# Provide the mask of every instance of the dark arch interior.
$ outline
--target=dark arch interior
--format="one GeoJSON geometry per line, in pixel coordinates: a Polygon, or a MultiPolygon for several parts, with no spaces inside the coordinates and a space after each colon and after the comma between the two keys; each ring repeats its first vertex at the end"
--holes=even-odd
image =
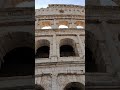
{"type": "Polygon", "coordinates": [[[94,57],[93,59],[93,54],[91,50],[89,48],[85,48],[85,66],[86,72],[97,72],[98,70],[97,71],[97,67],[94,57]]]}
{"type": "Polygon", "coordinates": [[[84,86],[77,82],[73,82],[71,83],[70,83],[66,86],[64,90],[84,90],[84,86]]]}
{"type": "Polygon", "coordinates": [[[38,85],[36,85],[35,88],[35,90],[44,90],[44,88],[42,86],[38,85]]]}
{"type": "Polygon", "coordinates": [[[4,63],[2,63],[0,71],[0,75],[1,77],[4,76],[4,77],[7,76],[19,76],[30,75],[34,75],[34,62],[35,64],[34,57],[35,57],[34,54],[34,49],[27,47],[18,47],[20,48],[16,48],[7,53],[6,54],[3,59],[4,59],[4,63]]]}
{"type": "Polygon", "coordinates": [[[39,48],[38,47],[37,52],[35,57],[38,58],[49,58],[49,47],[47,46],[43,46],[39,48]]]}
{"type": "Polygon", "coordinates": [[[60,48],[60,57],[66,57],[71,56],[75,56],[75,53],[73,47],[69,45],[62,45],[60,48]]]}

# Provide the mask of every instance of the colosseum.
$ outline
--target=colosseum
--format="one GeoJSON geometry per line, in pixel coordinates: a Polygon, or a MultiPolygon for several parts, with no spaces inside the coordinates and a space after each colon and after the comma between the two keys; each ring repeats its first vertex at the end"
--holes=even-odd
{"type": "Polygon", "coordinates": [[[49,4],[47,8],[36,9],[35,14],[36,21],[35,23],[36,27],[35,32],[35,54],[36,52],[35,59],[35,83],[38,87],[42,87],[41,88],[40,90],[84,90],[85,86],[85,48],[84,50],[85,44],[84,45],[85,37],[85,29],[84,31],[85,25],[85,10],[83,6],[74,5],[54,4],[49,4]]]}
{"type": "Polygon", "coordinates": [[[87,0],[86,5],[85,7],[77,5],[52,4],[48,5],[48,7],[35,10],[35,17],[33,8],[15,8],[17,7],[21,7],[21,4],[29,3],[33,0],[0,0],[0,17],[0,31],[1,29],[0,36],[0,90],[33,90],[36,86],[36,90],[85,90],[83,89],[90,90],[120,90],[120,72],[119,68],[120,64],[120,19],[120,7],[119,0],[87,0]],[[34,60],[35,62],[35,71],[34,68],[34,60]],[[34,53],[35,55],[35,61],[34,58],[34,53]],[[35,37],[35,42],[33,41],[35,37]],[[34,18],[36,19],[34,22],[34,18]]]}
{"type": "Polygon", "coordinates": [[[29,7],[28,4],[27,3],[31,3],[30,2],[31,1],[35,2],[33,0],[0,0],[0,90],[34,90],[34,82],[35,78],[34,77],[34,66],[35,62],[34,53],[35,50],[34,49],[35,44],[34,41],[35,23],[34,19],[35,17],[34,15],[35,11],[34,7],[29,7]],[[24,7],[23,8],[23,4],[24,2],[24,7]]]}

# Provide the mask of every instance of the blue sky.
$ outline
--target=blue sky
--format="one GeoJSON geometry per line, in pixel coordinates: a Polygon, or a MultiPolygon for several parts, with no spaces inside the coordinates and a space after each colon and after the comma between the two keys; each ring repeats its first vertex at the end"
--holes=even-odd
{"type": "Polygon", "coordinates": [[[40,8],[44,8],[48,6],[48,4],[68,4],[81,5],[85,5],[85,0],[35,0],[35,7],[36,9],[40,8]]]}

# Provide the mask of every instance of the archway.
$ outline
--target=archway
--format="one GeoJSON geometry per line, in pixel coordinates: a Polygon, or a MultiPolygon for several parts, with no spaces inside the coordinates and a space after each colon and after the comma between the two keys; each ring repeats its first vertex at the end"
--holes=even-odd
{"type": "Polygon", "coordinates": [[[76,25],[77,29],[84,29],[84,27],[79,25],[77,27],[76,25]]]}
{"type": "Polygon", "coordinates": [[[37,49],[36,58],[49,58],[49,47],[47,46],[43,46],[37,49]]]}
{"type": "Polygon", "coordinates": [[[3,36],[0,37],[0,44],[1,42],[0,47],[2,47],[0,50],[1,51],[0,54],[0,77],[6,77],[19,76],[34,75],[34,65],[35,61],[34,60],[35,56],[34,45],[34,35],[31,34],[33,33],[27,32],[8,32],[10,33],[5,32],[4,31],[3,36]]]}
{"type": "Polygon", "coordinates": [[[64,25],[60,25],[59,28],[62,29],[68,28],[68,26],[64,25]]]}
{"type": "Polygon", "coordinates": [[[71,39],[67,38],[60,40],[60,57],[65,57],[74,56],[78,56],[78,52],[75,41],[71,39]]]}
{"type": "Polygon", "coordinates": [[[80,84],[82,83],[76,82],[72,82],[68,84],[67,84],[65,88],[63,89],[66,90],[84,90],[84,85],[80,84]]]}
{"type": "Polygon", "coordinates": [[[69,45],[62,45],[60,48],[60,57],[66,57],[71,56],[75,56],[75,53],[73,47],[69,45]]]}
{"type": "Polygon", "coordinates": [[[44,26],[46,27],[42,27],[42,29],[52,29],[52,27],[50,26],[44,26]]]}
{"type": "Polygon", "coordinates": [[[0,77],[15,76],[21,76],[30,75],[34,75],[34,63],[33,65],[34,59],[34,49],[27,47],[18,47],[16,48],[15,48],[12,50],[6,53],[7,54],[3,57],[4,61],[1,65],[0,73],[0,77]]]}
{"type": "Polygon", "coordinates": [[[59,23],[58,24],[60,29],[63,29],[68,28],[69,23],[67,22],[69,21],[59,21],[59,23]]]}
{"type": "Polygon", "coordinates": [[[36,85],[35,88],[35,90],[46,90],[40,85],[36,85]]]}
{"type": "Polygon", "coordinates": [[[38,40],[36,43],[36,49],[37,47],[35,58],[49,58],[50,50],[50,42],[48,40],[42,39],[44,40],[38,40]]]}

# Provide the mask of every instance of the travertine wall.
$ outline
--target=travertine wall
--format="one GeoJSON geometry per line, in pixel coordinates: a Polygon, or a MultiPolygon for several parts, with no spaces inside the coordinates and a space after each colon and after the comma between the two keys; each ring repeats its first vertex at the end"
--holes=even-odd
{"type": "MultiPolygon", "coordinates": [[[[78,30],[76,26],[79,25],[83,27],[84,27],[85,22],[84,20],[84,16],[85,10],[84,12],[84,7],[75,5],[62,5],[52,4],[48,6],[50,7],[38,9],[36,11],[36,20],[35,43],[35,52],[37,52],[37,50],[41,45],[45,45],[41,43],[45,43],[44,41],[48,42],[50,43],[49,58],[36,58],[35,61],[35,72],[36,78],[35,83],[40,86],[44,88],[44,90],[66,90],[65,88],[69,83],[76,82],[80,84],[85,85],[85,48],[85,33],[84,28],[79,29],[78,30]],[[60,46],[62,45],[66,45],[66,43],[72,46],[74,49],[77,56],[64,57],[60,57],[60,46]],[[60,29],[59,30],[59,25],[65,25],[69,27],[65,29],[64,28],[60,29]],[[41,28],[45,26],[50,26],[53,28],[49,29],[43,29],[41,28]]],[[[80,88],[84,89],[84,87],[82,87],[80,88]]]]}
{"type": "Polygon", "coordinates": [[[36,29],[41,29],[46,26],[50,26],[53,29],[59,28],[60,25],[64,25],[69,27],[67,28],[77,28],[77,26],[83,26],[84,28],[85,24],[84,21],[84,17],[85,11],[83,6],[70,5],[66,5],[54,4],[56,5],[52,4],[50,5],[46,8],[36,9],[35,13],[36,19],[35,25],[36,29]]]}

